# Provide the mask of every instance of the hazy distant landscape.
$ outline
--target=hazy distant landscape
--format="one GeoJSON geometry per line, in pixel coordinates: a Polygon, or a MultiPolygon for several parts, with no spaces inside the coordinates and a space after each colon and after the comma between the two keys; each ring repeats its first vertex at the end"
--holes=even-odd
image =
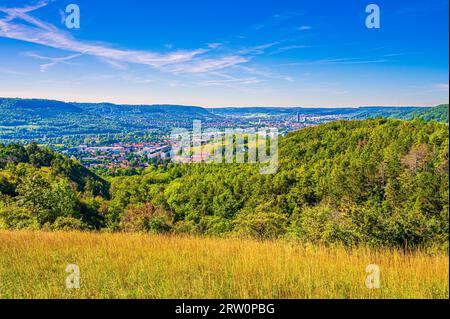
{"type": "Polygon", "coordinates": [[[251,125],[263,127],[275,127],[285,133],[310,125],[314,125],[342,119],[364,119],[381,117],[403,119],[424,118],[448,123],[448,110],[444,107],[433,115],[434,108],[426,107],[375,107],[341,108],[263,107],[247,108],[243,107],[217,108],[207,108],[192,106],[170,105],[118,105],[107,103],[68,103],[57,101],[33,99],[18,99],[0,98],[0,142],[21,141],[25,142],[34,141],[45,144],[60,144],[63,140],[66,145],[72,145],[91,137],[107,139],[108,135],[124,141],[132,141],[133,137],[142,138],[151,135],[155,138],[166,137],[170,134],[170,130],[175,127],[192,129],[192,120],[202,120],[204,126],[227,127],[247,127],[251,125]]]}

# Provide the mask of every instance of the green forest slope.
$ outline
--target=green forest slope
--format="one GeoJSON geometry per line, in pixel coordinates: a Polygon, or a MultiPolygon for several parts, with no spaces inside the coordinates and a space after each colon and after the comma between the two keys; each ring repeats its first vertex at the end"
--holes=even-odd
{"type": "Polygon", "coordinates": [[[449,121],[449,105],[447,104],[443,104],[432,108],[428,108],[422,111],[413,111],[404,118],[410,120],[413,119],[421,119],[425,121],[434,121],[448,123],[449,121]]]}
{"type": "Polygon", "coordinates": [[[111,178],[108,198],[103,187],[94,192],[92,185],[107,185],[102,179],[86,176],[88,186],[78,187],[77,177],[69,173],[61,174],[53,159],[46,167],[36,167],[30,155],[28,164],[20,164],[5,155],[5,147],[0,147],[0,211],[0,228],[103,229],[131,231],[189,233],[223,236],[248,236],[261,239],[290,238],[311,242],[409,247],[436,244],[442,247],[448,246],[449,206],[448,174],[449,138],[448,125],[435,122],[377,119],[361,121],[341,121],[304,129],[290,134],[280,140],[280,167],[275,175],[261,175],[254,164],[219,164],[169,165],[147,169],[141,175],[111,178]]]}

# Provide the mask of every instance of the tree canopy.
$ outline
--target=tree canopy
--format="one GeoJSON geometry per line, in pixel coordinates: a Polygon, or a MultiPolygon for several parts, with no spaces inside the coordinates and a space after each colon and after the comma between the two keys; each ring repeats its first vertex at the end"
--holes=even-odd
{"type": "Polygon", "coordinates": [[[435,122],[374,119],[362,121],[341,121],[304,129],[280,138],[279,169],[275,175],[261,175],[256,164],[166,164],[149,168],[138,175],[111,177],[106,181],[85,169],[77,162],[33,145],[25,147],[18,145],[0,146],[0,227],[9,228],[43,227],[51,229],[108,229],[118,231],[128,231],[190,233],[219,236],[247,236],[261,239],[290,238],[308,242],[410,247],[435,244],[448,248],[449,216],[449,180],[448,176],[449,138],[448,125],[435,122]]]}

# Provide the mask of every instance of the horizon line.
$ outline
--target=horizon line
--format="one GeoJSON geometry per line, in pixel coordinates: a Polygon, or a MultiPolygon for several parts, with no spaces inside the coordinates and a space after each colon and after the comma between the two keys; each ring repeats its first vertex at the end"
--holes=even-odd
{"type": "Polygon", "coordinates": [[[443,103],[423,105],[412,105],[406,104],[398,105],[368,105],[346,106],[273,106],[265,106],[251,105],[247,106],[243,105],[239,106],[211,106],[191,105],[185,104],[163,103],[152,103],[148,104],[144,103],[122,103],[103,101],[91,102],[93,101],[75,101],[59,99],[32,97],[34,98],[24,97],[17,97],[0,96],[0,99],[8,99],[31,100],[38,100],[53,101],[65,103],[82,104],[111,104],[117,106],[169,106],[192,107],[207,109],[223,109],[258,108],[287,108],[296,109],[294,108],[313,109],[347,109],[370,108],[378,107],[379,108],[388,108],[392,107],[397,108],[405,108],[409,107],[420,108],[426,108],[449,104],[447,101],[443,103]]]}

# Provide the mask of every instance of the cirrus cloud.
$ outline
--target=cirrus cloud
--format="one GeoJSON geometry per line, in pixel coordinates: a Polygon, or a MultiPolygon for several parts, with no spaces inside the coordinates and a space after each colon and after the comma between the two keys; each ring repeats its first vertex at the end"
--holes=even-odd
{"type": "MultiPolygon", "coordinates": [[[[0,12],[6,13],[6,17],[0,20],[0,37],[24,41],[79,54],[68,57],[71,59],[83,54],[97,57],[113,65],[121,65],[121,63],[132,63],[144,65],[164,71],[175,72],[206,72],[225,68],[233,65],[248,62],[247,58],[232,55],[230,56],[210,57],[206,55],[216,46],[211,46],[207,49],[200,48],[192,50],[179,50],[163,54],[152,52],[135,50],[119,49],[103,44],[77,40],[67,31],[56,27],[48,23],[31,16],[30,13],[48,5],[48,1],[42,1],[37,4],[20,8],[6,8],[0,7],[0,12]]],[[[66,61],[66,58],[53,58],[34,55],[32,57],[51,62],[41,65],[41,71],[45,71],[56,63],[66,61]]]]}

